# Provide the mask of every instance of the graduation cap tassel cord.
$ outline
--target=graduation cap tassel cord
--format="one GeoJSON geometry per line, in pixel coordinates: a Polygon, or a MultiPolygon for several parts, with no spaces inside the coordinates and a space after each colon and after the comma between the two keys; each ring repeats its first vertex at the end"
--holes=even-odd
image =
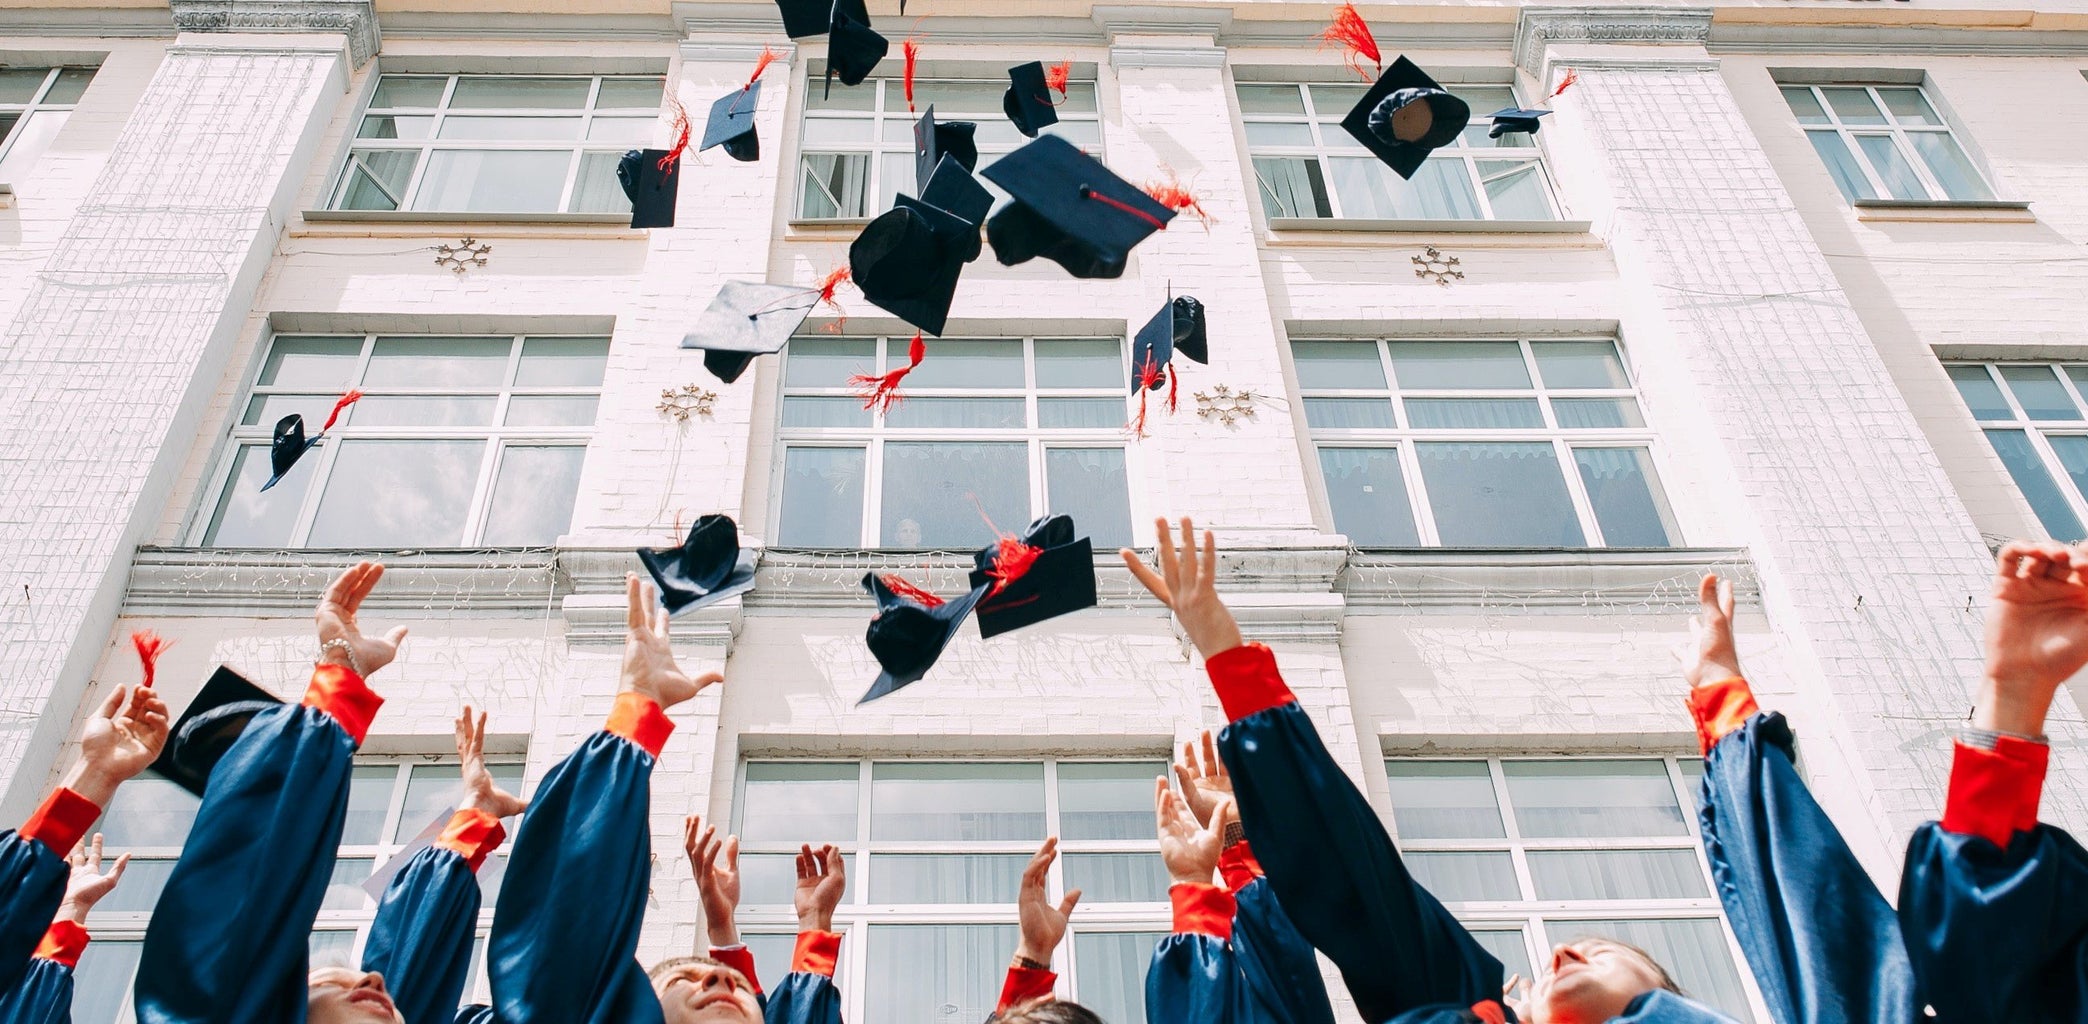
{"type": "Polygon", "coordinates": [[[904,396],[898,389],[901,381],[925,359],[925,343],[922,333],[916,333],[909,344],[909,365],[881,374],[858,374],[850,376],[849,383],[858,397],[864,399],[864,408],[888,411],[891,406],[903,400],[904,396]]]}
{"type": "Polygon", "coordinates": [[[1071,60],[1066,60],[1047,68],[1045,72],[1045,83],[1048,91],[1056,92],[1063,98],[1068,96],[1071,68],[1071,60]]]}
{"type": "Polygon", "coordinates": [[[163,651],[171,644],[150,630],[139,630],[132,633],[130,638],[141,660],[143,675],[141,686],[151,688],[154,684],[156,662],[163,651]]]}
{"type": "Polygon", "coordinates": [[[337,400],[331,411],[320,432],[321,435],[332,428],[345,408],[357,402],[364,396],[360,390],[350,390],[337,400]]]}
{"type": "Polygon", "coordinates": [[[778,54],[770,47],[765,46],[747,82],[742,88],[743,92],[752,88],[759,79],[768,66],[778,58],[778,54]]]}
{"type": "Polygon", "coordinates": [[[1190,190],[1170,175],[1169,180],[1148,185],[1145,190],[1152,198],[1173,210],[1192,213],[1207,229],[1217,220],[1202,207],[1199,199],[1190,190]]]}
{"type": "Polygon", "coordinates": [[[1178,412],[1178,376],[1172,362],[1167,365],[1168,387],[1168,395],[1167,404],[1169,413],[1174,414],[1178,412]]]}
{"type": "Polygon", "coordinates": [[[817,288],[819,302],[830,306],[837,312],[844,312],[835,298],[835,292],[839,285],[849,280],[851,275],[851,268],[845,264],[829,272],[817,288]]]}
{"type": "Polygon", "coordinates": [[[1080,194],[1083,199],[1093,199],[1134,216],[1151,225],[1157,230],[1165,230],[1166,222],[1129,204],[1083,185],[1080,190],[1080,194]]]}
{"type": "Polygon", "coordinates": [[[1380,49],[1369,27],[1352,3],[1345,3],[1337,11],[1332,25],[1321,34],[1322,46],[1333,44],[1343,47],[1345,64],[1368,81],[1377,76],[1361,67],[1360,58],[1368,58],[1381,74],[1383,66],[1380,49]]]}
{"type": "Polygon", "coordinates": [[[986,570],[986,576],[994,581],[988,593],[987,598],[996,597],[1009,586],[1024,577],[1043,554],[1043,549],[1027,544],[1018,536],[1002,534],[996,543],[993,565],[986,570]]]}
{"type": "Polygon", "coordinates": [[[675,141],[666,154],[657,161],[658,170],[665,171],[673,167],[679,160],[690,144],[691,126],[687,111],[677,99],[670,98],[669,102],[673,105],[674,117],[671,129],[675,136],[675,141]]]}
{"type": "Polygon", "coordinates": [[[881,574],[879,580],[896,595],[929,608],[939,607],[945,603],[945,599],[896,574],[881,574]]]}
{"type": "Polygon", "coordinates": [[[914,38],[908,38],[901,43],[904,58],[903,75],[903,90],[909,113],[915,112],[915,83],[917,63],[919,54],[919,41],[914,38]]]}
{"type": "Polygon", "coordinates": [[[1547,101],[1556,97],[1578,82],[1578,75],[1576,69],[1568,68],[1559,84],[1547,97],[1547,101]]]}

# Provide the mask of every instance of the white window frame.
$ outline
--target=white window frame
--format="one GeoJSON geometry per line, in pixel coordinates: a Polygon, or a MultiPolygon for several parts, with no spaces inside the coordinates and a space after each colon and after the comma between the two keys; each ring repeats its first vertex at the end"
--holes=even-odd
{"type": "MultiPolygon", "coordinates": [[[[66,117],[52,134],[62,130],[77,102],[52,102],[47,98],[65,72],[85,72],[89,77],[83,91],[92,85],[92,79],[99,69],[95,67],[76,65],[61,65],[46,68],[43,82],[25,103],[0,102],[0,112],[20,115],[5,133],[0,133],[0,165],[6,165],[16,146],[22,143],[27,128],[38,114],[65,113],[66,117]]],[[[23,168],[24,177],[41,155],[38,151],[23,168]]],[[[7,68],[12,71],[39,70],[35,68],[7,68]]],[[[9,183],[7,178],[0,176],[0,183],[9,183]]]]}
{"type": "MultiPolygon", "coordinates": [[[[1134,539],[1142,535],[1140,489],[1129,484],[1142,478],[1141,446],[1129,443],[1123,426],[1070,428],[894,428],[886,426],[884,409],[868,411],[869,425],[852,427],[782,427],[783,405],[793,398],[860,398],[858,392],[846,387],[809,388],[785,385],[778,407],[777,456],[769,507],[777,511],[772,519],[780,525],[787,477],[783,469],[789,448],[858,448],[865,453],[861,546],[871,550],[882,546],[883,447],[886,442],[1023,443],[1027,445],[1031,520],[1054,510],[1050,508],[1046,454],[1049,449],[1113,448],[1124,451],[1128,506],[1134,539]]],[[[921,388],[902,380],[902,393],[908,398],[1024,398],[1026,424],[1039,423],[1039,398],[1125,398],[1130,388],[1128,346],[1121,337],[1108,338],[1118,342],[1126,376],[1123,387],[1042,389],[1037,385],[1036,345],[1057,340],[1106,340],[1073,336],[971,337],[928,340],[930,361],[938,340],[1020,343],[1023,347],[1024,383],[1020,391],[1013,387],[921,388]]],[[[904,366],[911,335],[847,335],[830,340],[875,340],[877,373],[904,366]]],[[[786,347],[780,381],[787,382],[790,353],[786,347]]],[[[1019,530],[1021,524],[997,523],[1003,531],[1019,530]]],[[[1164,406],[1164,397],[1153,393],[1147,401],[1164,406]]]]}
{"type": "MultiPolygon", "coordinates": [[[[1644,411],[1627,354],[1618,338],[1597,336],[1550,338],[1413,338],[1345,339],[1295,338],[1292,343],[1325,341],[1375,346],[1388,387],[1335,389],[1300,387],[1301,414],[1309,416],[1302,403],[1321,398],[1369,398],[1390,400],[1395,424],[1394,428],[1331,428],[1307,426],[1313,449],[1311,472],[1320,478],[1321,496],[1329,497],[1319,457],[1319,448],[1396,448],[1410,508],[1422,547],[1443,547],[1429,502],[1416,442],[1550,442],[1583,534],[1584,549],[1607,547],[1573,451],[1584,448],[1646,448],[1655,468],[1654,496],[1667,512],[1670,547],[1685,547],[1680,522],[1665,492],[1666,472],[1652,426],[1604,428],[1568,428],[1559,426],[1551,399],[1627,399],[1644,411]],[[1532,387],[1519,389],[1401,389],[1389,349],[1390,343],[1425,342],[1518,342],[1532,387]],[[1543,417],[1543,426],[1524,429],[1412,428],[1402,399],[1536,399],[1543,417]],[[1632,387],[1601,389],[1546,388],[1531,345],[1558,341],[1612,344],[1632,387]]],[[[1328,498],[1330,525],[1339,530],[1332,521],[1332,501],[1328,498]]]]}
{"type": "Polygon", "coordinates": [[[1859,136],[1889,135],[1902,161],[1910,167],[1932,202],[1982,202],[1994,199],[1993,185],[1966,145],[1955,137],[1956,131],[1924,85],[1900,83],[1875,84],[1854,82],[1818,84],[1779,82],[1780,91],[1808,90],[1828,119],[1824,124],[1799,121],[1800,130],[1809,136],[1814,132],[1834,131],[1855,160],[1875,196],[1871,197],[1844,195],[1849,202],[1882,201],[1903,201],[1891,193],[1883,178],[1857,140],[1859,136]],[[1986,196],[1952,197],[1930,170],[1927,160],[1909,143],[1909,134],[1946,134],[1964,155],[1986,196]],[[1824,90],[1840,88],[1862,89],[1886,120],[1885,124],[1847,124],[1828,101],[1824,90]],[[1936,125],[1903,124],[1894,116],[1881,95],[1879,89],[1909,89],[1918,93],[1926,106],[1944,123],[1936,125]]]}
{"type": "MultiPolygon", "coordinates": [[[[444,334],[364,333],[349,387],[362,387],[377,339],[452,338],[506,338],[512,342],[504,383],[487,387],[369,388],[366,397],[496,397],[490,426],[357,428],[352,405],[328,434],[328,442],[304,454],[299,463],[312,462],[312,477],[285,548],[302,547],[313,526],[343,439],[430,440],[461,439],[488,441],[465,519],[465,535],[453,543],[415,545],[425,547],[476,546],[483,533],[505,453],[514,447],[574,447],[587,449],[594,435],[594,426],[511,426],[504,424],[513,397],[603,397],[606,385],[524,387],[505,382],[514,380],[526,339],[607,338],[600,334],[444,334]]],[[[231,417],[233,422],[212,469],[211,482],[190,530],[189,544],[203,547],[216,519],[225,489],[241,485],[234,473],[240,448],[257,445],[265,452],[273,436],[274,421],[241,424],[254,400],[271,395],[312,395],[313,388],[258,384],[273,345],[284,338],[356,338],[352,333],[286,332],[271,335],[231,417]]],[[[306,417],[306,437],[317,436],[324,421],[306,417]]]]}
{"type": "MultiPolygon", "coordinates": [[[[2088,395],[2067,370],[2071,366],[2088,371],[2083,361],[2001,360],[1988,361],[1952,360],[1945,363],[1946,368],[1971,367],[1982,369],[2000,392],[2011,412],[2010,419],[1982,419],[1966,405],[1968,413],[1974,416],[1983,436],[1994,430],[2013,430],[2022,432],[2057,491],[2079,523],[2088,526],[2088,497],[2082,494],[2052,447],[2048,436],[2088,437],[2088,413],[2075,420],[2032,419],[2000,371],[2005,367],[2032,367],[2051,370],[2078,411],[2088,410],[2088,395]]],[[[2049,530],[2038,516],[2034,506],[2030,506],[2032,517],[2049,530]]],[[[2015,483],[2019,495],[2029,506],[2028,495],[2022,495],[2020,485],[2015,483]]],[[[2058,538],[2070,542],[2080,538],[2058,538]]],[[[2005,461],[1995,452],[1996,461],[2005,461]]]]}

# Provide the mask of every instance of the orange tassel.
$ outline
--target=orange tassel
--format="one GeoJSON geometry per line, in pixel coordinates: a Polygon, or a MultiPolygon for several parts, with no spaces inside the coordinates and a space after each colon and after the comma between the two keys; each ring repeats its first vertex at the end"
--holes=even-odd
{"type": "Polygon", "coordinates": [[[1147,390],[1141,389],[1138,394],[1139,404],[1139,409],[1133,422],[1130,426],[1131,433],[1138,439],[1143,439],[1147,437],[1145,426],[1147,415],[1147,390]]]}
{"type": "Polygon", "coordinates": [[[1322,48],[1329,44],[1339,45],[1344,49],[1344,61],[1350,69],[1359,73],[1367,82],[1377,76],[1363,68],[1359,58],[1367,58],[1382,73],[1381,53],[1369,27],[1351,3],[1345,3],[1337,11],[1332,25],[1321,34],[1322,48]]]}
{"type": "Polygon", "coordinates": [[[1167,181],[1146,185],[1145,192],[1161,204],[1179,212],[1187,211],[1199,220],[1207,229],[1216,219],[1201,206],[1200,200],[1187,188],[1178,181],[1171,170],[1167,181]]]}
{"type": "Polygon", "coordinates": [[[1068,92],[1071,69],[1071,61],[1067,60],[1047,68],[1045,74],[1045,80],[1048,90],[1056,92],[1065,97],[1068,92]]]}
{"type": "Polygon", "coordinates": [[[172,644],[148,629],[131,633],[131,639],[142,663],[143,675],[142,687],[149,688],[154,685],[156,662],[162,652],[172,644]]]}
{"type": "Polygon", "coordinates": [[[985,575],[995,581],[987,597],[997,596],[1010,585],[1022,578],[1033,566],[1043,553],[1042,549],[1025,543],[1019,538],[1012,535],[1001,535],[997,542],[993,565],[986,570],[985,575]]]}
{"type": "Polygon", "coordinates": [[[658,168],[663,172],[669,170],[679,160],[690,144],[691,124],[687,111],[677,99],[669,98],[668,102],[672,105],[674,116],[671,129],[675,136],[675,141],[665,156],[656,161],[658,168]]]}
{"type": "Polygon", "coordinates": [[[909,365],[880,375],[870,374],[855,374],[848,381],[858,397],[864,399],[864,408],[886,411],[905,397],[897,389],[906,375],[919,366],[925,357],[925,344],[921,333],[916,333],[909,346],[909,365]]]}
{"type": "Polygon", "coordinates": [[[915,112],[915,85],[916,69],[919,52],[919,42],[913,38],[907,38],[902,45],[904,60],[903,85],[904,96],[910,113],[915,112]]]}
{"type": "Polygon", "coordinates": [[[341,397],[335,404],[321,429],[321,434],[332,428],[343,410],[361,399],[364,394],[359,390],[350,390],[341,397]]]}
{"type": "Polygon", "coordinates": [[[1178,411],[1178,377],[1171,361],[1167,368],[1168,384],[1168,410],[1171,415],[1178,411]]]}
{"type": "Polygon", "coordinates": [[[765,70],[778,56],[771,47],[765,46],[743,90],[750,89],[758,81],[765,70]]]}
{"type": "Polygon", "coordinates": [[[934,594],[896,574],[882,574],[880,578],[884,585],[897,596],[929,608],[939,607],[947,602],[934,594]]]}
{"type": "Polygon", "coordinates": [[[1578,82],[1578,75],[1576,69],[1568,68],[1559,85],[1547,97],[1547,101],[1556,97],[1578,82]]]}

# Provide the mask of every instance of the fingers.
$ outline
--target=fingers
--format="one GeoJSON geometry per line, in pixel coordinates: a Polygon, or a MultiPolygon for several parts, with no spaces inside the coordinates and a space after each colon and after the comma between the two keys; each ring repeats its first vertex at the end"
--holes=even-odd
{"type": "Polygon", "coordinates": [[[627,630],[638,631],[644,627],[646,620],[646,612],[641,602],[640,585],[635,573],[626,573],[627,603],[627,630]]]}
{"type": "Polygon", "coordinates": [[[346,606],[357,582],[366,571],[370,563],[364,561],[350,567],[334,578],[322,597],[322,603],[346,606]]]}
{"type": "Polygon", "coordinates": [[[1170,589],[1177,587],[1180,581],[1178,570],[1178,561],[1170,526],[1164,518],[1156,519],[1157,547],[1160,575],[1166,582],[1170,589]]]}
{"type": "Polygon", "coordinates": [[[1155,799],[1156,829],[1159,835],[1168,835],[1171,820],[1168,811],[1168,798],[1172,795],[1167,786],[1165,776],[1160,776],[1155,779],[1155,799]]]}
{"type": "Polygon", "coordinates": [[[804,844],[796,857],[796,877],[801,880],[810,879],[816,877],[817,873],[811,848],[809,844],[804,844]]]}
{"type": "Polygon", "coordinates": [[[126,852],[118,857],[109,873],[105,877],[112,885],[119,882],[130,860],[130,854],[126,852]]]}
{"type": "MultiPolygon", "coordinates": [[[[1178,782],[1185,792],[1191,790],[1196,784],[1194,769],[1187,763],[1178,762],[1172,766],[1178,782]]],[[[1185,757],[1193,759],[1193,754],[1189,753],[1187,745],[1185,745],[1185,757]]]]}
{"type": "Polygon", "coordinates": [[[1698,596],[1700,607],[1708,610],[1716,606],[1716,600],[1720,579],[1716,574],[1706,574],[1700,581],[1698,596]]]}
{"type": "Polygon", "coordinates": [[[1215,539],[1211,531],[1205,530],[1202,537],[1202,556],[1201,575],[1205,586],[1215,586],[1217,563],[1215,539]]]}
{"type": "Polygon", "coordinates": [[[374,588],[384,574],[385,568],[381,563],[364,563],[366,570],[357,582],[351,601],[347,605],[348,611],[352,613],[359,609],[362,602],[374,588]]]}
{"type": "Polygon", "coordinates": [[[1058,838],[1054,836],[1045,840],[1026,867],[1020,882],[1024,888],[1043,888],[1049,867],[1055,861],[1058,838]]]}
{"type": "Polygon", "coordinates": [[[707,672],[696,678],[695,685],[700,690],[724,682],[724,676],[718,672],[707,672]]]}
{"type": "Polygon", "coordinates": [[[1222,760],[1217,756],[1213,735],[1209,730],[1203,730],[1201,734],[1203,753],[1203,769],[1206,776],[1224,777],[1226,773],[1222,760]]]}
{"type": "MultiPolygon", "coordinates": [[[[845,881],[845,859],[835,846],[828,844],[823,849],[826,873],[832,877],[841,879],[845,881]]],[[[734,843],[738,841],[735,836],[734,843]]]]}
{"type": "Polygon", "coordinates": [[[727,837],[722,847],[721,857],[727,869],[736,871],[740,847],[739,837],[735,834],[727,837]]]}
{"type": "Polygon", "coordinates": [[[1166,581],[1150,567],[1146,565],[1132,549],[1122,548],[1119,553],[1132,575],[1151,593],[1164,604],[1172,606],[1172,595],[1166,581]]]}
{"type": "Polygon", "coordinates": [[[1179,569],[1174,578],[1175,585],[1178,592],[1192,590],[1197,584],[1201,559],[1197,546],[1193,522],[1190,517],[1184,516],[1180,521],[1181,536],[1179,569]]]}
{"type": "Polygon", "coordinates": [[[1077,905],[1082,894],[1082,890],[1076,889],[1066,894],[1059,906],[1059,912],[1062,917],[1069,917],[1077,905]]]}
{"type": "Polygon", "coordinates": [[[480,712],[473,729],[472,744],[474,755],[482,757],[488,716],[486,712],[480,712]]]}
{"type": "Polygon", "coordinates": [[[403,625],[395,627],[387,632],[385,636],[385,642],[396,648],[400,646],[409,633],[409,627],[403,625]]]}
{"type": "Polygon", "coordinates": [[[1735,597],[1731,581],[1721,581],[1718,588],[1717,605],[1721,615],[1729,622],[1734,618],[1735,608],[1735,597]]]}
{"type": "MultiPolygon", "coordinates": [[[[655,599],[649,603],[654,609],[651,625],[651,630],[663,639],[669,638],[670,632],[671,617],[666,608],[655,599]]],[[[653,596],[655,592],[651,585],[647,585],[647,592],[649,597],[653,596]]]]}
{"type": "Polygon", "coordinates": [[[118,715],[126,696],[128,688],[120,685],[107,697],[97,711],[97,716],[104,719],[113,719],[118,715]]]}
{"type": "Polygon", "coordinates": [[[88,845],[85,864],[89,869],[99,873],[103,854],[104,837],[102,832],[96,832],[88,845]]]}
{"type": "Polygon", "coordinates": [[[685,816],[684,825],[684,851],[693,864],[697,858],[699,836],[702,825],[702,819],[696,815],[685,816]]]}

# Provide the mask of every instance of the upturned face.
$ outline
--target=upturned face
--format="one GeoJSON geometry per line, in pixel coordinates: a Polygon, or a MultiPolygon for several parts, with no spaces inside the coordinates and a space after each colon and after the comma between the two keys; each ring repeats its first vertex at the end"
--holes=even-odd
{"type": "Polygon", "coordinates": [[[654,987],[663,1008],[665,1024],[762,1024],[763,1017],[754,988],[740,972],[720,964],[695,962],[682,965],[654,980],[654,987]]]}
{"type": "Polygon", "coordinates": [[[332,967],[312,971],[308,977],[308,1024],[404,1024],[403,1019],[386,990],[383,978],[379,973],[332,967]]]}
{"type": "Polygon", "coordinates": [[[1527,1005],[1530,1024],[1600,1024],[1622,1014],[1633,999],[1662,987],[1662,972],[1641,954],[1627,946],[1593,937],[1556,946],[1546,971],[1532,987],[1527,1005]]]}

